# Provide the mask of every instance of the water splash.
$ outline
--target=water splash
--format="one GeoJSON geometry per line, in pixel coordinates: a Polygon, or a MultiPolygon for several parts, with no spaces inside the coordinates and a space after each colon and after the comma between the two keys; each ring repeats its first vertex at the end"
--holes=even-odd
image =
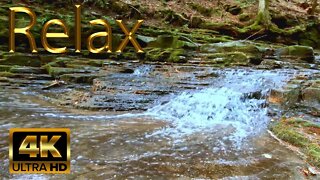
{"type": "Polygon", "coordinates": [[[166,119],[170,121],[174,124],[174,128],[171,128],[167,133],[174,134],[187,135],[191,133],[211,130],[218,125],[225,127],[231,126],[236,129],[233,137],[242,138],[255,133],[259,132],[266,127],[268,123],[267,112],[266,108],[262,108],[261,105],[266,101],[259,99],[248,99],[244,98],[243,94],[224,87],[222,88],[210,88],[196,92],[185,92],[164,105],[157,106],[149,110],[150,113],[162,119],[166,119]]]}
{"type": "Polygon", "coordinates": [[[209,88],[195,91],[184,92],[173,98],[168,102],[164,104],[158,105],[148,110],[147,114],[157,117],[160,119],[169,121],[173,127],[168,127],[153,134],[163,134],[178,137],[187,136],[195,133],[210,134],[218,134],[218,131],[228,132],[222,140],[231,141],[235,146],[240,146],[248,137],[252,137],[259,134],[266,129],[269,122],[269,118],[267,114],[266,100],[270,89],[278,86],[282,86],[287,78],[293,75],[293,72],[289,73],[283,73],[267,71],[254,71],[233,70],[226,72],[219,72],[221,78],[209,88]]]}

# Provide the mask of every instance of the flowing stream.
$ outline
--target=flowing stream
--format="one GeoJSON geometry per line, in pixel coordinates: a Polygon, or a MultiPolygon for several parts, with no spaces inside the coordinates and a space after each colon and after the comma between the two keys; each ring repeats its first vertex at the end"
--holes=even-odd
{"type": "MultiPolygon", "coordinates": [[[[271,138],[267,131],[269,122],[267,98],[270,88],[283,86],[287,79],[299,73],[293,70],[257,71],[242,69],[239,70],[216,71],[220,78],[213,79],[209,87],[172,94],[157,100],[153,107],[144,112],[138,113],[126,112],[122,114],[115,114],[111,112],[93,112],[76,110],[67,110],[51,105],[43,99],[37,97],[37,93],[26,88],[22,90],[0,88],[0,159],[5,160],[0,164],[1,174],[4,178],[25,179],[87,178],[110,179],[174,179],[178,178],[187,179],[191,178],[210,179],[222,178],[227,179],[262,179],[268,177],[274,179],[302,178],[300,171],[306,165],[300,158],[271,138]],[[8,129],[19,127],[67,127],[71,129],[71,134],[72,175],[9,175],[8,170],[8,129]]],[[[138,77],[149,72],[143,67],[133,74],[138,77]]]]}

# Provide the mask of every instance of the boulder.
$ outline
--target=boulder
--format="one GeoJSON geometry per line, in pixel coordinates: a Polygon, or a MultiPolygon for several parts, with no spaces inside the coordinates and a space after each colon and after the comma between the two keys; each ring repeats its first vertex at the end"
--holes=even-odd
{"type": "Polygon", "coordinates": [[[279,60],[285,60],[302,62],[313,63],[315,62],[315,57],[314,52],[312,47],[306,46],[294,45],[296,46],[289,46],[281,48],[277,50],[276,51],[276,55],[279,60]]]}
{"type": "Polygon", "coordinates": [[[320,87],[309,87],[307,88],[302,90],[302,98],[305,103],[320,103],[320,87]]]}
{"type": "Polygon", "coordinates": [[[262,61],[263,53],[259,48],[252,44],[246,44],[239,41],[230,41],[232,42],[220,43],[216,43],[203,45],[201,48],[201,52],[208,53],[239,53],[239,52],[244,54],[247,58],[251,64],[259,65],[262,61]]]}
{"type": "Polygon", "coordinates": [[[285,87],[280,89],[275,89],[271,90],[270,97],[269,95],[268,101],[272,104],[276,104],[282,106],[286,108],[289,108],[293,106],[300,101],[300,86],[295,84],[290,84],[285,87]]]}
{"type": "Polygon", "coordinates": [[[236,65],[245,66],[249,64],[250,62],[249,58],[247,57],[245,53],[239,52],[231,52],[227,53],[219,53],[211,54],[207,56],[207,60],[206,63],[213,64],[218,64],[226,66],[232,65],[236,65]]]}

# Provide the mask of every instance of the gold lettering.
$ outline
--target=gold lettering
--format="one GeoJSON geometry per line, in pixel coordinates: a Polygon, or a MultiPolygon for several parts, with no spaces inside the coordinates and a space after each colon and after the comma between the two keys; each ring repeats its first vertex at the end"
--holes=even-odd
{"type": "Polygon", "coordinates": [[[44,48],[48,51],[52,53],[65,53],[67,48],[65,47],[61,48],[57,48],[51,47],[48,43],[47,38],[68,38],[69,36],[68,30],[67,27],[63,21],[58,19],[54,19],[49,21],[44,25],[44,26],[42,30],[41,37],[41,41],[44,48]],[[54,24],[59,25],[63,27],[64,31],[64,33],[47,33],[49,26],[53,25],[54,24]]]}
{"type": "Polygon", "coordinates": [[[107,21],[100,19],[96,19],[98,20],[94,20],[90,21],[90,24],[93,25],[102,25],[106,28],[106,32],[101,32],[95,33],[89,36],[87,43],[88,49],[91,53],[100,53],[106,49],[108,53],[111,53],[112,51],[112,30],[110,25],[107,21]],[[106,42],[104,46],[100,48],[96,48],[93,46],[93,42],[95,38],[99,38],[97,37],[106,37],[106,42]]]}
{"type": "Polygon", "coordinates": [[[37,53],[36,43],[33,36],[30,32],[30,29],[35,25],[36,21],[36,16],[34,12],[28,8],[22,7],[11,7],[13,8],[8,8],[10,9],[9,22],[9,52],[14,53],[15,51],[15,34],[22,34],[26,35],[29,41],[30,46],[32,53],[37,53]],[[15,13],[17,13],[18,12],[22,12],[26,13],[31,17],[31,21],[30,23],[27,27],[23,28],[15,28],[15,13]]]}
{"type": "Polygon", "coordinates": [[[134,36],[135,32],[136,32],[143,22],[143,20],[138,20],[136,24],[135,24],[133,28],[129,33],[129,31],[125,25],[123,24],[122,20],[116,20],[117,23],[125,34],[126,36],[124,40],[122,42],[118,48],[116,52],[118,53],[122,53],[124,49],[130,40],[131,42],[138,53],[143,53],[143,51],[141,47],[137,41],[134,36]]]}
{"type": "Polygon", "coordinates": [[[75,35],[76,33],[75,40],[75,51],[76,53],[80,53],[81,51],[81,5],[75,5],[76,9],[75,22],[75,35]]]}
{"type": "Polygon", "coordinates": [[[21,144],[19,148],[19,154],[29,154],[29,157],[32,158],[36,158],[39,153],[39,148],[37,148],[37,136],[26,136],[26,137],[21,144]],[[29,148],[28,146],[29,144],[29,148]]]}
{"type": "Polygon", "coordinates": [[[40,141],[40,157],[48,157],[48,152],[49,150],[54,158],[58,158],[62,157],[60,153],[54,146],[58,140],[59,140],[61,136],[59,135],[60,136],[55,135],[54,137],[53,135],[49,142],[48,140],[48,136],[41,136],[40,141]]]}

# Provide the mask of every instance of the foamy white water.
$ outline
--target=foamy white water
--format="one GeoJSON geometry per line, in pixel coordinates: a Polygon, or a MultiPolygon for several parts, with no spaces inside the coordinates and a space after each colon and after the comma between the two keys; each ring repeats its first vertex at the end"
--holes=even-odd
{"type": "Polygon", "coordinates": [[[267,97],[271,88],[279,87],[283,86],[285,82],[288,78],[293,76],[296,72],[286,73],[267,71],[254,71],[233,70],[225,72],[220,72],[220,78],[211,87],[201,90],[184,92],[174,97],[168,102],[164,104],[158,105],[148,110],[147,114],[170,122],[172,126],[165,128],[153,134],[163,134],[178,137],[189,135],[196,133],[209,134],[213,134],[219,131],[228,131],[222,140],[232,141],[233,144],[239,145],[249,137],[255,136],[266,130],[270,119],[267,115],[267,108],[265,105],[267,102],[267,97]],[[254,92],[258,96],[251,96],[254,92]]]}

